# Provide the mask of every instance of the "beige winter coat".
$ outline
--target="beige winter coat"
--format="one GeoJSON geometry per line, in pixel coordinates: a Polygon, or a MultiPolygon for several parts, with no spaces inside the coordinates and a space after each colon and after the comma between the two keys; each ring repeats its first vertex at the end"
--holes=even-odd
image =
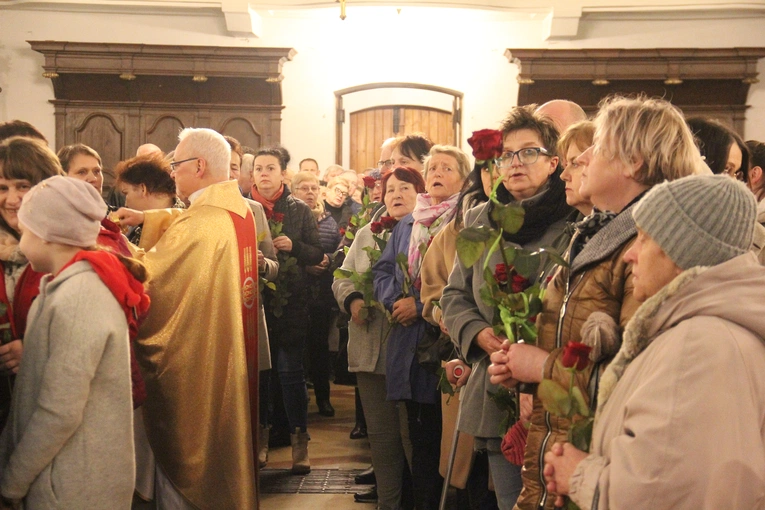
{"type": "Polygon", "coordinates": [[[751,252],[711,268],[694,268],[684,272],[641,306],[626,327],[622,347],[601,378],[598,410],[590,455],[580,463],[571,478],[571,498],[583,509],[760,509],[765,507],[765,301],[765,271],[751,252]]]}

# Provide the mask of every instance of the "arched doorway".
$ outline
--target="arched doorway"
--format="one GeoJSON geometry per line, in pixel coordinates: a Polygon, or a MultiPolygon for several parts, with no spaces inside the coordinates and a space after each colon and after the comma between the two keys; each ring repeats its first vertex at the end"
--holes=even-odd
{"type": "Polygon", "coordinates": [[[415,132],[423,132],[437,143],[446,143],[459,146],[461,138],[461,119],[463,94],[455,90],[429,85],[393,82],[361,85],[336,91],[336,163],[360,172],[376,164],[380,144],[388,137],[415,132]]]}

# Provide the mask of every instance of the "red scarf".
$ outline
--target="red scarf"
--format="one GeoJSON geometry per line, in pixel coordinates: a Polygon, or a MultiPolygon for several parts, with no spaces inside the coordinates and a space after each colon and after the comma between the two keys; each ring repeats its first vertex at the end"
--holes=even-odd
{"type": "Polygon", "coordinates": [[[137,408],[145,401],[146,395],[145,385],[140,372],[135,355],[133,342],[137,339],[139,325],[147,314],[150,303],[149,297],[146,293],[142,283],[137,280],[117,257],[107,251],[91,251],[81,250],[59,271],[58,275],[70,265],[82,260],[88,261],[95,272],[111,292],[122,308],[125,314],[129,328],[130,340],[130,354],[133,409],[137,408]]]}
{"type": "Polygon", "coordinates": [[[58,273],[75,263],[82,260],[89,262],[93,269],[110,291],[123,309],[129,326],[131,339],[136,338],[140,321],[148,311],[150,302],[149,297],[146,293],[143,284],[136,279],[116,256],[106,251],[90,251],[82,250],[77,253],[58,273]]]}
{"type": "Polygon", "coordinates": [[[272,199],[268,199],[262,196],[258,191],[254,184],[251,189],[251,193],[252,199],[260,203],[264,208],[267,219],[271,218],[275,204],[282,196],[284,192],[285,187],[283,183],[282,183],[279,189],[272,199]]]}

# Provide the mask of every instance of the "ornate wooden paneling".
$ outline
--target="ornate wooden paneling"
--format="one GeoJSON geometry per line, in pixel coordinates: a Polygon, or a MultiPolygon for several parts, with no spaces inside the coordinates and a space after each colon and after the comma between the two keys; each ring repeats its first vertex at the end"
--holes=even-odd
{"type": "Polygon", "coordinates": [[[176,148],[178,132],[185,127],[207,127],[235,137],[252,148],[280,141],[282,101],[281,86],[283,64],[294,56],[294,50],[287,48],[250,48],[84,43],[49,41],[30,41],[31,48],[45,55],[44,76],[51,78],[55,93],[56,148],[82,141],[101,154],[105,169],[104,194],[109,192],[113,182],[112,170],[117,163],[134,155],[138,145],[153,142],[167,152],[176,148]]]}
{"type": "MultiPolygon", "coordinates": [[[[185,124],[178,115],[160,114],[159,113],[145,132],[145,137],[146,143],[152,143],[158,146],[166,153],[172,151],[178,143],[178,133],[187,126],[193,124],[193,118],[189,118],[185,124]]],[[[155,117],[150,114],[146,117],[155,117]]],[[[191,117],[188,113],[185,117],[191,117]]]]}
{"type": "Polygon", "coordinates": [[[508,59],[519,67],[519,104],[542,103],[554,99],[567,99],[578,103],[590,114],[594,113],[600,100],[612,94],[632,95],[639,94],[664,98],[681,108],[687,116],[701,115],[718,119],[742,134],[750,85],[757,82],[757,61],[765,56],[765,48],[662,48],[656,49],[591,49],[569,50],[533,49],[508,49],[505,54],[508,59]]]}
{"type": "Polygon", "coordinates": [[[256,149],[262,145],[262,137],[259,130],[255,127],[251,121],[243,117],[232,117],[227,119],[223,125],[219,128],[219,132],[235,138],[243,145],[256,149]]]}

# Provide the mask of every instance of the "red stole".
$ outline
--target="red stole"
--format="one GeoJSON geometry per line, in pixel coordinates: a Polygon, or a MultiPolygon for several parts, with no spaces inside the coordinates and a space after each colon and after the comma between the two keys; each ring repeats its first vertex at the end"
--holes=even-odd
{"type": "Polygon", "coordinates": [[[242,291],[242,315],[245,344],[246,363],[248,372],[248,383],[250,406],[252,442],[255,468],[258,469],[258,431],[259,427],[258,406],[259,391],[258,386],[259,371],[258,356],[258,319],[259,305],[258,301],[257,238],[253,213],[248,208],[246,217],[242,218],[229,210],[235,230],[238,246],[241,285],[242,291]]]}

